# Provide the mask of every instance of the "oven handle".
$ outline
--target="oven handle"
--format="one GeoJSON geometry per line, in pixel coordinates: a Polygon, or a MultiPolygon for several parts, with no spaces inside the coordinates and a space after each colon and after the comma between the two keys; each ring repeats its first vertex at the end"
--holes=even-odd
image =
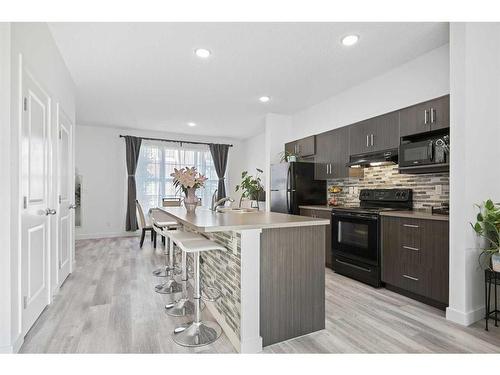
{"type": "Polygon", "coordinates": [[[366,219],[375,221],[379,219],[378,218],[377,216],[372,216],[356,214],[354,215],[344,213],[340,214],[336,213],[332,213],[332,215],[334,219],[339,218],[355,218],[366,219]]]}
{"type": "Polygon", "coordinates": [[[359,266],[343,261],[342,261],[337,258],[335,260],[339,263],[340,263],[347,266],[360,270],[367,272],[371,272],[371,269],[366,268],[359,266]]]}

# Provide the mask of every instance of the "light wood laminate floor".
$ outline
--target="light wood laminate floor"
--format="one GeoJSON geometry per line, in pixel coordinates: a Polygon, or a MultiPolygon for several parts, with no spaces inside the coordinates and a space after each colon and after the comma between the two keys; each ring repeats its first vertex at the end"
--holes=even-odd
{"type": "MultiPolygon", "coordinates": [[[[138,248],[138,237],[78,241],[76,249],[76,268],[66,281],[52,303],[42,314],[26,337],[20,352],[27,353],[230,353],[235,351],[225,334],[214,344],[195,349],[180,347],[173,342],[170,336],[173,329],[182,319],[167,316],[163,309],[167,297],[154,292],[153,287],[158,279],[151,276],[151,270],[163,261],[161,250],[153,251],[150,241],[146,241],[142,250],[138,248]]],[[[315,333],[264,348],[265,353],[488,353],[500,353],[500,327],[491,326],[490,332],[484,331],[484,321],[479,322],[470,327],[462,327],[446,320],[443,312],[384,289],[376,289],[336,274],[326,269],[326,329],[315,333]]]]}

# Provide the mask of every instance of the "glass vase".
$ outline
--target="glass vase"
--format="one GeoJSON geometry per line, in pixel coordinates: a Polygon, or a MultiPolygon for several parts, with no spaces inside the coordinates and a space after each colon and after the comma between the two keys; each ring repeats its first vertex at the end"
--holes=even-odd
{"type": "Polygon", "coordinates": [[[188,213],[194,213],[198,205],[198,199],[195,193],[197,189],[193,188],[187,188],[185,193],[186,195],[184,202],[185,207],[188,213]]]}

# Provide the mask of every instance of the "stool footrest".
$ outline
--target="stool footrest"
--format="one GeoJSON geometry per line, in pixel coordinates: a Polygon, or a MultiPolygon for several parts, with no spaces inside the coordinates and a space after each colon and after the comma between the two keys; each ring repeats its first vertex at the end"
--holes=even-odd
{"type": "Polygon", "coordinates": [[[202,300],[209,302],[214,302],[221,298],[222,294],[221,290],[218,289],[214,287],[203,287],[202,290],[201,296],[202,300]]]}

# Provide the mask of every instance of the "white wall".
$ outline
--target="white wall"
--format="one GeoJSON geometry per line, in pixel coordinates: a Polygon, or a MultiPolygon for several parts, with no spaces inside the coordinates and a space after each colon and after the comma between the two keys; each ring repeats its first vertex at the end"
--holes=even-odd
{"type": "Polygon", "coordinates": [[[500,202],[500,177],[496,163],[500,158],[500,29],[500,23],[452,23],[450,29],[450,48],[451,122],[450,143],[455,151],[451,153],[450,192],[450,305],[447,311],[447,318],[461,324],[468,325],[484,317],[484,277],[477,260],[479,243],[468,222],[474,221],[477,211],[473,205],[489,198],[500,202]]]}
{"type": "MultiPolygon", "coordinates": [[[[9,23],[0,23],[0,197],[11,197],[11,192],[10,188],[11,180],[10,155],[10,46],[11,31],[9,23]]],[[[11,211],[11,199],[0,199],[0,240],[2,244],[0,251],[0,302],[0,344],[0,352],[8,352],[12,351],[11,342],[11,269],[10,265],[11,259],[11,243],[10,239],[11,211]]]]}
{"type": "Polygon", "coordinates": [[[316,134],[386,113],[449,93],[449,45],[444,45],[381,75],[373,78],[292,116],[292,132],[290,140],[316,134]]]}
{"type": "MultiPolygon", "coordinates": [[[[2,245],[1,251],[10,251],[10,278],[8,284],[1,286],[10,290],[10,318],[7,326],[1,326],[1,342],[4,343],[4,328],[10,329],[9,345],[0,347],[0,351],[17,351],[22,343],[21,328],[21,300],[19,278],[18,272],[20,263],[20,246],[18,234],[19,228],[19,212],[21,205],[21,198],[19,192],[19,182],[20,164],[19,160],[20,90],[20,55],[25,66],[29,69],[51,98],[51,128],[56,129],[56,104],[59,103],[71,120],[74,120],[75,112],[74,84],[49,30],[45,23],[10,23],[10,95],[11,99],[10,108],[10,202],[10,249],[2,245]]],[[[57,267],[51,267],[51,290],[55,291],[55,275],[57,267]]],[[[55,243],[55,216],[51,224],[51,245],[55,243]]],[[[56,259],[55,255],[56,247],[51,246],[51,259],[56,259]]],[[[57,165],[52,165],[52,170],[56,170],[57,165]]],[[[3,31],[2,38],[6,38],[3,31]]],[[[56,199],[54,192],[52,199],[56,199]]],[[[1,242],[5,244],[3,237],[1,242]]],[[[56,177],[54,173],[54,182],[56,177]]],[[[2,297],[4,292],[2,288],[2,297]]]]}
{"type": "MultiPolygon", "coordinates": [[[[176,139],[220,143],[235,143],[230,139],[203,137],[197,137],[185,135],[150,131],[145,131],[94,126],[80,126],[76,127],[75,146],[75,161],[77,173],[82,175],[82,195],[81,199],[82,225],[76,229],[76,239],[122,236],[132,234],[125,231],[126,201],[126,179],[125,142],[123,138],[119,138],[119,134],[170,139],[176,139]]],[[[230,149],[228,159],[228,174],[231,160],[234,155],[235,147],[230,149]]],[[[229,185],[229,181],[225,182],[229,185]]]]}
{"type": "Polygon", "coordinates": [[[262,169],[264,172],[261,176],[264,187],[266,183],[266,172],[265,144],[265,131],[240,142],[236,144],[228,163],[228,172],[229,170],[227,195],[235,199],[237,205],[241,196],[241,189],[239,192],[235,192],[235,188],[241,181],[241,175],[242,171],[248,171],[251,175],[255,176],[257,172],[256,168],[262,169]]]}

